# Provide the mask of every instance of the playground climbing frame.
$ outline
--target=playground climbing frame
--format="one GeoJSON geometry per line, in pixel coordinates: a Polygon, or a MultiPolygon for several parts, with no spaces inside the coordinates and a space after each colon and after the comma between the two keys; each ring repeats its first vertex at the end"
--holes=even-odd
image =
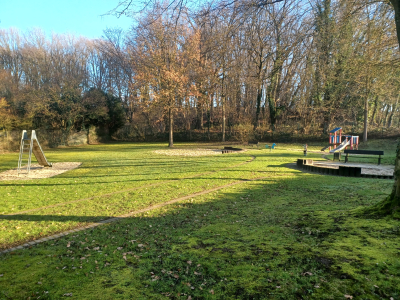
{"type": "Polygon", "coordinates": [[[46,167],[50,167],[53,165],[48,162],[38,140],[36,134],[35,130],[32,129],[30,139],[26,130],[23,130],[21,139],[19,156],[18,165],[18,176],[23,168],[24,158],[24,153],[28,154],[26,160],[27,160],[26,169],[28,174],[29,174],[31,166],[32,154],[34,154],[39,164],[46,167]]]}

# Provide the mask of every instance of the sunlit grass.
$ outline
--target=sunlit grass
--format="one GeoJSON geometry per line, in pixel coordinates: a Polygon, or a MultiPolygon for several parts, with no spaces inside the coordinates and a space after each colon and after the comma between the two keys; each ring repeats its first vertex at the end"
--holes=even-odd
{"type": "MultiPolygon", "coordinates": [[[[54,161],[83,161],[83,167],[50,179],[21,182],[2,182],[1,193],[6,209],[0,224],[3,246],[23,241],[28,231],[35,236],[41,236],[97,220],[113,216],[186,195],[243,180],[253,179],[235,185],[113,223],[77,233],[27,249],[0,256],[0,298],[23,299],[29,298],[56,299],[71,295],[77,299],[345,299],[345,295],[360,299],[399,299],[400,284],[399,243],[399,221],[391,219],[364,219],[352,209],[370,206],[385,198],[393,182],[389,180],[336,177],[304,173],[286,166],[302,156],[301,145],[280,145],[273,151],[255,148],[243,153],[202,157],[176,157],[155,155],[152,151],[163,147],[157,144],[117,144],[57,150],[47,154],[54,161]],[[6,217],[9,213],[86,198],[94,198],[6,217]]],[[[308,158],[321,159],[321,155],[309,153],[308,158]]],[[[189,143],[180,147],[198,147],[189,143]]]]}

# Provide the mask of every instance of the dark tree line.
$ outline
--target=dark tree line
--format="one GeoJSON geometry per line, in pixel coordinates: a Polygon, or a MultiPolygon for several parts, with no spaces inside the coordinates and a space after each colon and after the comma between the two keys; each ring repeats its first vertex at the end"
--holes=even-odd
{"type": "Polygon", "coordinates": [[[96,41],[79,38],[67,35],[53,35],[49,40],[43,32],[36,30],[22,34],[14,29],[0,30],[0,129],[6,130],[21,129],[42,128],[61,131],[63,139],[67,138],[72,130],[82,130],[91,125],[103,127],[112,134],[125,124],[126,118],[123,97],[127,92],[126,73],[122,71],[115,57],[107,54],[106,49],[111,48],[110,41],[102,40],[96,41]]]}
{"type": "Polygon", "coordinates": [[[268,132],[306,135],[325,134],[333,127],[342,126],[353,133],[362,132],[366,142],[368,129],[399,127],[398,100],[398,50],[393,7],[384,2],[361,2],[346,0],[337,1],[331,0],[299,1],[285,0],[265,3],[241,2],[220,3],[215,9],[205,8],[194,13],[182,6],[182,2],[172,2],[177,5],[160,5],[144,11],[138,16],[138,23],[128,35],[127,50],[132,55],[133,84],[132,103],[139,124],[149,123],[147,132],[158,132],[169,128],[171,145],[171,129],[174,120],[176,130],[200,130],[205,128],[220,132],[224,141],[226,133],[239,132],[260,136],[268,132]],[[172,86],[162,81],[177,75],[182,81],[180,86],[172,86]],[[160,124],[149,120],[164,120],[160,124]]]}

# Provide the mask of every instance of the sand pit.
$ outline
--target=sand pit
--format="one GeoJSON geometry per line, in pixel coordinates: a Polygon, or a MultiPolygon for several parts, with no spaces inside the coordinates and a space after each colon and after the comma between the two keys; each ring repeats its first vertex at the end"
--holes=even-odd
{"type": "Polygon", "coordinates": [[[201,156],[218,155],[222,154],[222,151],[217,149],[170,149],[166,150],[158,150],[154,151],[154,153],[171,156],[201,156]]]}
{"type": "Polygon", "coordinates": [[[52,167],[44,167],[37,164],[32,164],[29,175],[27,173],[26,166],[20,170],[21,172],[18,176],[18,170],[17,168],[0,173],[0,180],[23,180],[36,179],[49,178],[63,173],[76,168],[83,164],[80,162],[64,162],[62,163],[53,163],[52,167]]]}

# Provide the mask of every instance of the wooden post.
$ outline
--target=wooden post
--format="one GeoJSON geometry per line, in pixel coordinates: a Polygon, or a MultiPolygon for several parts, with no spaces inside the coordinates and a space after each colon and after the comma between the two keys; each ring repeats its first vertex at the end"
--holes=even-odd
{"type": "Polygon", "coordinates": [[[334,134],[334,148],[336,148],[337,138],[337,131],[335,131],[334,134]]]}

